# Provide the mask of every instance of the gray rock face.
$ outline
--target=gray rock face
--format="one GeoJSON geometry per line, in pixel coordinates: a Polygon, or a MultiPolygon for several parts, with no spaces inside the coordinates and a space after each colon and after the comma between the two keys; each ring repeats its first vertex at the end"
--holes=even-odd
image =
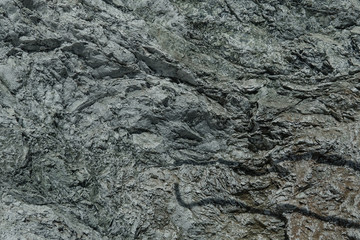
{"type": "Polygon", "coordinates": [[[360,239],[360,2],[353,0],[300,1],[226,0],[193,1],[187,0],[68,0],[1,0],[0,6],[0,239],[281,239],[360,239]]]}

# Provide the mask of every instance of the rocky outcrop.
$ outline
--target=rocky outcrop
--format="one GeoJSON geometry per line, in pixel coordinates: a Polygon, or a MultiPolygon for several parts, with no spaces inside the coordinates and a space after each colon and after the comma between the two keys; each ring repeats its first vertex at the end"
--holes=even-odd
{"type": "Polygon", "coordinates": [[[211,0],[207,1],[171,0],[70,0],[1,0],[0,8],[0,239],[360,239],[360,5],[358,1],[338,0],[315,1],[211,0]]]}

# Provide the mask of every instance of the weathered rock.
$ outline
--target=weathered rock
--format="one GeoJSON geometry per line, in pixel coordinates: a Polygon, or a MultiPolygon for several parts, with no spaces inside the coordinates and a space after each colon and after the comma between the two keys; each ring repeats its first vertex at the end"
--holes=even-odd
{"type": "Polygon", "coordinates": [[[207,1],[151,0],[90,0],[84,1],[2,0],[0,7],[0,239],[360,239],[360,52],[360,3],[353,1],[211,0],[207,1]]]}

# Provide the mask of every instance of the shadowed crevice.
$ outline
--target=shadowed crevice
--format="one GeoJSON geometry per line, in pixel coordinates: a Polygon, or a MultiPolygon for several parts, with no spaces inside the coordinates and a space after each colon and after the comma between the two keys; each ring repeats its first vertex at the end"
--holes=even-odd
{"type": "Polygon", "coordinates": [[[325,164],[330,166],[347,167],[355,171],[360,172],[360,163],[350,160],[336,154],[325,154],[317,152],[307,152],[300,154],[292,154],[286,155],[282,157],[278,160],[272,161],[274,160],[269,161],[272,167],[268,169],[263,168],[261,169],[253,169],[249,167],[242,163],[234,161],[230,161],[222,159],[211,161],[204,161],[184,160],[175,162],[175,166],[187,165],[200,166],[205,166],[209,165],[220,164],[225,165],[231,167],[234,171],[238,172],[242,172],[246,175],[255,176],[261,176],[269,174],[271,172],[277,173],[281,176],[285,176],[291,173],[285,168],[280,166],[279,163],[287,161],[305,161],[312,160],[320,164],[325,164]]]}
{"type": "Polygon", "coordinates": [[[282,157],[278,160],[274,161],[274,165],[276,165],[282,162],[289,161],[301,161],[312,160],[318,163],[323,164],[332,165],[330,166],[347,167],[352,169],[355,171],[359,172],[360,170],[360,163],[358,163],[354,161],[346,159],[343,157],[336,154],[329,154],[317,152],[313,151],[314,152],[309,152],[298,154],[292,154],[286,155],[282,157]]]}
{"type": "Polygon", "coordinates": [[[218,159],[220,160],[212,161],[201,161],[187,160],[177,161],[175,162],[175,166],[188,165],[199,166],[203,166],[219,164],[225,165],[231,167],[234,171],[238,172],[242,172],[246,175],[255,176],[260,176],[269,174],[271,170],[265,169],[253,169],[248,167],[242,163],[237,162],[233,161],[223,160],[225,159],[218,159]]]}
{"type": "Polygon", "coordinates": [[[349,220],[336,216],[331,216],[321,215],[311,211],[304,208],[300,208],[294,205],[290,204],[279,204],[275,206],[275,210],[257,208],[248,205],[239,201],[231,199],[213,198],[206,198],[196,202],[187,203],[182,199],[179,188],[179,184],[175,182],[174,186],[174,190],[177,201],[181,206],[190,209],[194,207],[199,207],[208,205],[225,206],[232,206],[241,208],[241,210],[248,213],[265,215],[270,216],[277,218],[287,224],[287,220],[284,214],[298,213],[308,217],[317,219],[321,221],[330,223],[341,227],[348,228],[353,228],[360,229],[360,223],[349,220]]]}

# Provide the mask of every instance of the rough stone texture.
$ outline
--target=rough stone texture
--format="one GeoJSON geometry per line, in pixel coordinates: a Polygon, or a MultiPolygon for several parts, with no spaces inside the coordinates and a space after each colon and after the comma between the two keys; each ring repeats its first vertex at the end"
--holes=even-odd
{"type": "Polygon", "coordinates": [[[360,239],[360,2],[356,0],[293,1],[279,0],[71,0],[0,0],[0,239],[302,239],[360,239]]]}

